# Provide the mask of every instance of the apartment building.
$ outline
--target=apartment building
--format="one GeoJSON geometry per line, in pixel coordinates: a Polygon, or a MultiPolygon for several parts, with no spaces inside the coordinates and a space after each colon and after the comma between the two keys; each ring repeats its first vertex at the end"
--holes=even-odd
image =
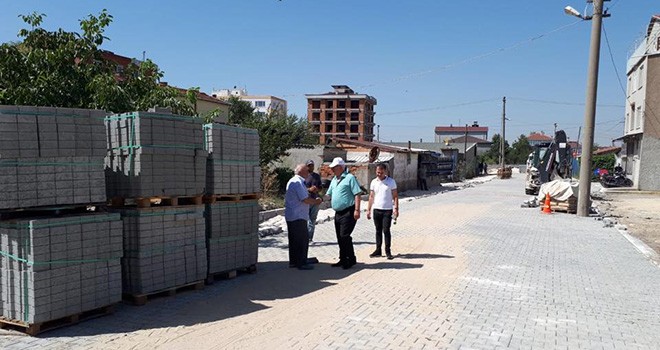
{"type": "Polygon", "coordinates": [[[632,179],[635,187],[641,190],[660,190],[660,136],[660,15],[653,15],[651,19],[644,38],[639,42],[627,63],[627,96],[624,129],[623,136],[617,139],[623,141],[621,156],[622,166],[625,170],[628,177],[632,179]]]}
{"type": "Polygon", "coordinates": [[[332,85],[333,91],[320,94],[306,94],[307,102],[307,116],[314,134],[319,136],[320,144],[326,144],[331,138],[336,137],[353,140],[373,142],[374,136],[374,107],[377,103],[376,98],[365,94],[358,94],[346,85],[332,85]]]}
{"type": "Polygon", "coordinates": [[[250,102],[255,111],[254,112],[268,114],[277,111],[284,114],[288,113],[287,101],[281,98],[270,95],[249,95],[246,89],[239,89],[235,87],[232,89],[226,89],[214,90],[211,95],[216,98],[222,99],[226,99],[232,96],[236,97],[244,101],[250,102]]]}

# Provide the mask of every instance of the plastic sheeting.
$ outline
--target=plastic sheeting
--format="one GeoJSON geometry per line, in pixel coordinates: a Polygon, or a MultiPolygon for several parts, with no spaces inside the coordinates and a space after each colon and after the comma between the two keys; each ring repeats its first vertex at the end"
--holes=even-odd
{"type": "Polygon", "coordinates": [[[567,201],[569,198],[578,196],[579,188],[578,182],[572,182],[569,180],[555,180],[541,185],[537,198],[541,204],[545,198],[547,192],[553,200],[560,201],[567,201]]]}

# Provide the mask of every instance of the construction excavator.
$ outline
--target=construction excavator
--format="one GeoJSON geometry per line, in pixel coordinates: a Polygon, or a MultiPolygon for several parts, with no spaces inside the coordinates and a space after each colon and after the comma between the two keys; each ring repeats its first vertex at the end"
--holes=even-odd
{"type": "Polygon", "coordinates": [[[532,195],[537,195],[542,184],[558,179],[564,179],[571,178],[572,174],[572,162],[573,160],[572,151],[567,141],[566,133],[562,130],[556,131],[554,139],[550,142],[534,146],[533,151],[529,154],[527,162],[525,194],[532,195]]]}

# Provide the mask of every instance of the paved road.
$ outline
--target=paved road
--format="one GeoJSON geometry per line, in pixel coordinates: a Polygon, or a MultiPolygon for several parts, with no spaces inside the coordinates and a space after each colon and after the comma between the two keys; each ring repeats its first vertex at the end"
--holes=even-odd
{"type": "Polygon", "coordinates": [[[156,300],[142,307],[121,306],[115,315],[93,320],[31,338],[13,334],[0,337],[0,348],[19,349],[99,348],[118,349],[166,348],[177,349],[193,348],[354,349],[504,349],[657,349],[660,342],[660,269],[654,265],[613,228],[604,228],[600,221],[563,214],[541,215],[538,209],[521,209],[523,181],[520,175],[510,180],[495,180],[473,187],[401,202],[401,219],[394,228],[394,261],[367,258],[374,242],[372,222],[361,219],[354,234],[360,265],[346,271],[328,266],[337,256],[332,223],[319,225],[311,252],[322,261],[312,272],[288,269],[285,236],[266,237],[261,241],[259,273],[215,284],[203,290],[156,300]]]}

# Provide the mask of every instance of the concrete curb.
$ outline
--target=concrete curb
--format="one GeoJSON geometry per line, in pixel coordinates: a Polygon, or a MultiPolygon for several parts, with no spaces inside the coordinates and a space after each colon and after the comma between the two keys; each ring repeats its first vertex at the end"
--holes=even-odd
{"type": "Polygon", "coordinates": [[[639,239],[628,234],[626,225],[617,224],[619,225],[615,225],[615,229],[625,238],[641,253],[651,261],[656,266],[660,267],[660,255],[651,248],[645,243],[639,239]]]}

